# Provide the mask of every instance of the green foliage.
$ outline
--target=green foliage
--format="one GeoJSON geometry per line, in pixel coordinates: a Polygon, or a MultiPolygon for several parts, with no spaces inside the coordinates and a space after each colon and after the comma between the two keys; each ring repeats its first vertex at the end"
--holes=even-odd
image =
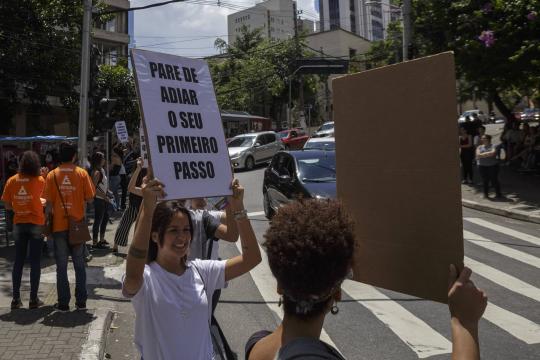
{"type": "MultiPolygon", "coordinates": [[[[219,49],[227,49],[227,57],[214,59],[209,61],[219,106],[224,109],[240,110],[280,120],[281,110],[288,101],[288,76],[294,72],[296,59],[308,53],[301,53],[298,57],[298,48],[294,40],[278,41],[271,41],[262,37],[260,28],[250,32],[246,27],[242,27],[240,35],[235,43],[227,45],[222,41],[216,41],[215,45],[219,49]]],[[[314,76],[303,75],[304,94],[307,98],[314,97],[316,91],[317,83],[314,76]]],[[[297,101],[299,90],[297,81],[293,81],[293,99],[297,101]]]]}
{"type": "MultiPolygon", "coordinates": [[[[534,98],[540,97],[540,0],[416,0],[413,4],[413,39],[416,52],[418,56],[428,55],[445,51],[454,51],[456,62],[457,75],[461,82],[460,97],[468,98],[481,96],[493,101],[506,116],[510,117],[513,103],[504,99],[527,96],[534,98]],[[493,34],[493,41],[487,41],[487,36],[493,34]]],[[[391,39],[380,44],[376,44],[371,52],[384,54],[381,63],[390,63],[392,55],[391,39]]]]}
{"type": "MultiPolygon", "coordinates": [[[[29,102],[35,111],[46,111],[48,107],[47,96],[58,96],[68,108],[74,107],[74,99],[79,98],[74,88],[79,84],[80,74],[80,46],[83,8],[81,0],[1,0],[0,5],[0,119],[10,119],[13,115],[17,105],[23,101],[29,102]]],[[[0,133],[7,132],[10,126],[9,121],[0,121],[0,133]]]]}
{"type": "Polygon", "coordinates": [[[107,115],[107,108],[99,103],[106,98],[108,90],[110,99],[114,99],[115,105],[108,114],[110,119],[125,120],[130,133],[134,131],[139,125],[139,117],[138,106],[135,101],[136,97],[136,93],[134,79],[130,70],[123,63],[115,66],[109,65],[101,65],[95,79],[95,85],[92,111],[90,120],[91,130],[90,132],[96,135],[105,129],[105,119],[107,115]]]}

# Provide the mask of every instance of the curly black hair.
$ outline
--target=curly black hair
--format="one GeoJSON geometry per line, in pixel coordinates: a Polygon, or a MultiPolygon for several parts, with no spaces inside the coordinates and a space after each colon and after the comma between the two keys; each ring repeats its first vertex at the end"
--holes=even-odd
{"type": "Polygon", "coordinates": [[[326,309],[334,290],[338,288],[350,269],[353,257],[354,243],[354,228],[352,219],[347,215],[339,201],[335,200],[303,200],[293,202],[281,208],[274,217],[266,233],[264,246],[266,250],[271,270],[283,292],[284,308],[285,313],[301,317],[310,317],[320,314],[326,309]],[[298,306],[307,302],[308,306],[298,306]]]}

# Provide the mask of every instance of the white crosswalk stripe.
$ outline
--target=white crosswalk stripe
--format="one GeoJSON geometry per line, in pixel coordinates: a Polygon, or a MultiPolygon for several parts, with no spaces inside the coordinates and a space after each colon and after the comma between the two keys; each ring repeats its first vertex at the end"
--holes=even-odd
{"type": "Polygon", "coordinates": [[[540,258],[534,256],[522,251],[520,251],[493,241],[468,231],[464,229],[464,238],[468,241],[489,250],[508,257],[534,267],[540,268],[540,258]]]}
{"type": "Polygon", "coordinates": [[[476,218],[463,218],[467,221],[472,223],[489,229],[521,240],[527,242],[531,243],[535,245],[540,246],[540,238],[535,236],[531,235],[515,230],[502,226],[496,224],[482,219],[476,218]]]}
{"type": "MultiPolygon", "coordinates": [[[[384,294],[375,287],[346,279],[342,286],[343,291],[360,305],[370,312],[388,329],[419,358],[426,358],[452,353],[452,342],[432,327],[429,320],[419,316],[384,294]]],[[[464,218],[469,222],[489,229],[500,235],[486,237],[467,230],[463,232],[465,240],[481,248],[477,250],[492,252],[536,269],[540,269],[540,258],[507,244],[500,243],[501,235],[506,235],[540,246],[540,238],[511,229],[477,218],[464,218]]],[[[489,293],[490,301],[482,319],[496,326],[513,338],[530,345],[540,344],[540,325],[524,316],[505,309],[500,302],[506,300],[497,297],[489,293]]],[[[466,265],[472,269],[475,274],[492,282],[498,286],[540,303],[540,289],[516,277],[505,272],[504,266],[499,269],[499,265],[491,266],[467,256],[464,259],[466,265]]],[[[270,271],[266,256],[263,256],[263,263],[251,272],[254,281],[259,289],[261,294],[278,321],[282,318],[282,311],[277,305],[276,282],[270,271]]],[[[327,332],[323,328],[322,340],[334,346],[327,332]]],[[[250,217],[261,216],[262,212],[249,213],[250,217]]],[[[360,354],[345,354],[353,357],[360,354]]],[[[240,249],[239,241],[236,246],[240,249]]]]}
{"type": "Polygon", "coordinates": [[[348,280],[343,283],[342,288],[347,294],[369,310],[383,323],[389,327],[396,335],[416,353],[419,358],[424,358],[436,355],[451,353],[451,342],[441,335],[427,324],[397,303],[389,298],[372,286],[348,280]]]}
{"type": "Polygon", "coordinates": [[[537,288],[515,277],[468,257],[465,257],[465,264],[472,269],[473,272],[509,290],[532,299],[540,302],[540,289],[537,288]]]}
{"type": "Polygon", "coordinates": [[[528,344],[536,344],[540,343],[540,325],[537,324],[519,315],[504,309],[490,302],[489,302],[483,317],[486,320],[492,323],[518,339],[528,344]]]}

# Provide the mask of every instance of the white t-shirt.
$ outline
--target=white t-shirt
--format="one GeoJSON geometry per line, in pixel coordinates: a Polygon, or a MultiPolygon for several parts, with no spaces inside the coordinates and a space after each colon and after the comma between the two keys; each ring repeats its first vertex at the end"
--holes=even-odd
{"type": "Polygon", "coordinates": [[[188,268],[181,276],[168,272],[155,262],[145,266],[143,277],[143,283],[139,291],[131,299],[136,314],[134,342],[144,359],[168,360],[183,359],[213,359],[213,349],[209,326],[210,308],[206,294],[209,294],[210,300],[215,289],[223,288],[225,283],[225,261],[195,260],[188,263],[188,268]]]}

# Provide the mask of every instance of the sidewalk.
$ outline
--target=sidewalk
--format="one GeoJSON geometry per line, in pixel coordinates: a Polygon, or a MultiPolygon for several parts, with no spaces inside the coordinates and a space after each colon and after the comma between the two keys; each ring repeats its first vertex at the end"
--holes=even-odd
{"type": "MultiPolygon", "coordinates": [[[[11,312],[11,272],[14,256],[14,245],[5,248],[2,240],[0,248],[0,359],[102,359],[104,354],[106,334],[109,329],[113,314],[119,302],[125,301],[120,294],[120,280],[124,270],[123,258],[115,256],[108,250],[95,250],[93,253],[94,259],[87,264],[88,311],[75,311],[74,301],[74,292],[75,278],[72,263],[68,264],[68,274],[72,295],[70,307],[72,311],[65,313],[55,311],[53,306],[57,302],[55,261],[44,256],[42,262],[42,270],[39,295],[45,304],[41,309],[28,310],[29,284],[29,266],[25,266],[21,289],[23,308],[11,312]]],[[[108,225],[106,239],[112,243],[119,219],[108,225]]]]}
{"type": "MultiPolygon", "coordinates": [[[[507,166],[500,166],[499,178],[502,192],[505,198],[500,200],[493,199],[484,199],[480,176],[476,167],[474,170],[475,185],[462,185],[462,202],[463,206],[470,208],[516,219],[540,223],[540,176],[536,175],[519,173],[517,170],[507,166]]],[[[497,144],[499,135],[502,130],[502,126],[493,125],[488,131],[493,137],[497,144]]]]}

